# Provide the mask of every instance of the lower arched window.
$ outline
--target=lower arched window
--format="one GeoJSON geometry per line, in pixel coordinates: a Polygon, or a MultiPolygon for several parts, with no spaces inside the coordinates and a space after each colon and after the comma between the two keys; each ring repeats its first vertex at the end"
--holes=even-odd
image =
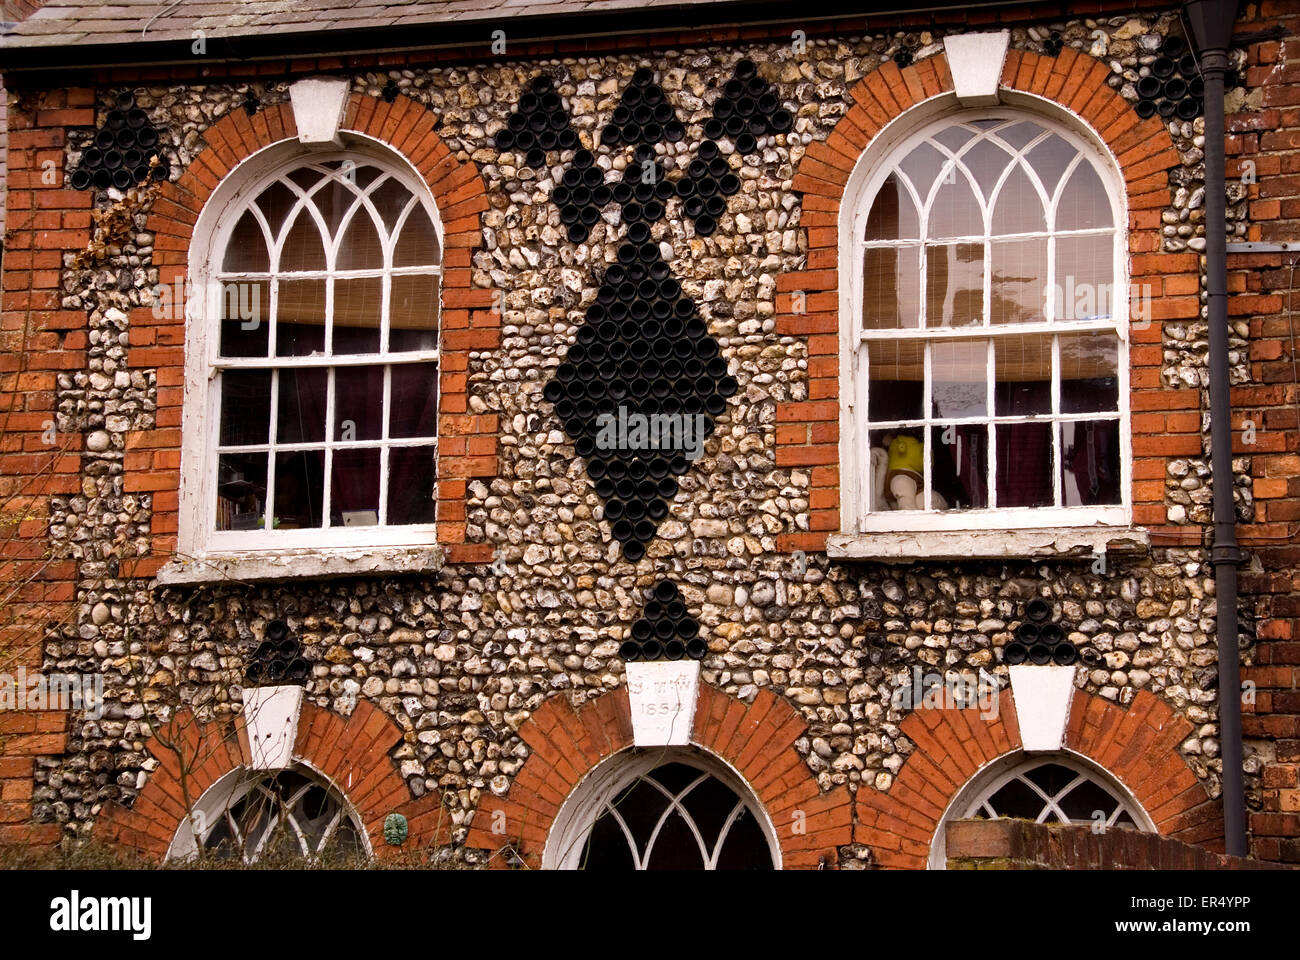
{"type": "Polygon", "coordinates": [[[244,770],[233,771],[208,790],[196,805],[193,817],[184,820],[173,843],[172,856],[191,856],[200,846],[207,855],[222,859],[242,859],[250,862],[271,856],[296,856],[349,861],[368,855],[365,829],[343,794],[310,771],[299,768],[274,773],[256,773],[244,770]]]}
{"type": "Polygon", "coordinates": [[[1136,800],[1121,784],[1103,770],[1070,755],[1056,754],[1036,757],[1013,756],[993,764],[975,776],[957,795],[937,832],[931,847],[930,864],[931,868],[942,868],[946,862],[946,823],[951,820],[964,819],[1017,818],[1045,824],[1070,824],[1092,825],[1100,829],[1154,830],[1151,822],[1136,800]]]}
{"type": "Polygon", "coordinates": [[[547,848],[544,865],[566,869],[609,870],[771,870],[778,864],[776,845],[763,810],[743,783],[728,769],[704,755],[655,751],[653,755],[616,758],[594,772],[562,809],[547,848]]]}

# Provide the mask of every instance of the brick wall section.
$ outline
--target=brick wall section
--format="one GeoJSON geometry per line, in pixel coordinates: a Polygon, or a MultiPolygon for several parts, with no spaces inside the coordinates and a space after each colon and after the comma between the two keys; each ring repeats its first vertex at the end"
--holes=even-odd
{"type": "MultiPolygon", "coordinates": [[[[784,869],[836,866],[836,847],[850,843],[852,804],[846,787],[822,793],[814,776],[793,745],[806,729],[806,722],[786,700],[762,689],[751,704],[736,700],[707,685],[700,685],[691,741],[727,761],[751,787],[776,828],[784,869]],[[806,826],[806,832],[795,833],[796,824],[806,826]]],[[[547,836],[565,800],[586,774],[604,759],[634,744],[628,690],[621,687],[576,710],[564,694],[550,698],[530,716],[519,732],[532,752],[504,797],[480,802],[465,845],[495,851],[510,843],[530,866],[539,867],[547,836]],[[505,813],[505,834],[491,832],[496,810],[505,813]]]]}
{"type": "MultiPolygon", "coordinates": [[[[1234,452],[1251,457],[1256,522],[1239,526],[1239,537],[1260,562],[1242,570],[1241,593],[1255,616],[1255,663],[1242,669],[1242,678],[1258,687],[1254,703],[1244,703],[1243,731],[1246,738],[1272,742],[1262,773],[1261,808],[1249,812],[1253,855],[1293,863],[1300,862],[1300,422],[1300,389],[1296,382],[1295,325],[1300,296],[1293,285],[1297,254],[1229,254],[1229,315],[1250,323],[1251,379],[1232,390],[1234,452]],[[1256,444],[1246,444],[1246,420],[1254,424],[1256,444]]],[[[1300,11],[1292,4],[1267,2],[1246,11],[1259,19],[1238,21],[1238,32],[1261,30],[1281,22],[1285,37],[1248,46],[1247,88],[1260,91],[1258,106],[1227,116],[1228,179],[1239,178],[1247,161],[1254,161],[1256,183],[1249,186],[1249,240],[1293,243],[1300,239],[1300,11]]]]}
{"type": "MultiPolygon", "coordinates": [[[[944,814],[961,787],[989,763],[1022,747],[1012,691],[1002,691],[996,716],[989,720],[977,710],[929,709],[911,712],[899,726],[915,746],[887,793],[864,787],[858,790],[855,807],[855,841],[871,847],[875,864],[886,868],[924,868],[935,832],[944,814]]],[[[1159,834],[1221,850],[1223,831],[1221,810],[1177,751],[1177,745],[1193,731],[1191,723],[1149,692],[1141,691],[1127,710],[1102,698],[1075,691],[1064,745],[1107,770],[1130,790],[1153,821],[1159,834]]]]}
{"type": "MultiPolygon", "coordinates": [[[[1110,71],[1105,63],[1067,48],[1056,59],[1016,50],[1009,51],[1001,80],[1002,87],[1037,94],[1071,111],[1092,127],[1116,156],[1127,187],[1132,281],[1148,287],[1153,302],[1152,323],[1133,328],[1130,367],[1134,468],[1134,523],[1157,529],[1165,525],[1164,484],[1167,458],[1201,454],[1199,399],[1195,391],[1165,390],[1160,382],[1162,322],[1194,319],[1199,313],[1198,255],[1161,253],[1161,209],[1171,202],[1167,171],[1181,162],[1166,129],[1156,117],[1142,122],[1128,102],[1104,83],[1110,71]]],[[[888,61],[851,90],[855,103],[824,142],[812,143],[798,167],[793,186],[803,193],[802,223],[808,238],[807,270],[778,278],[777,333],[807,338],[809,399],[777,406],[776,465],[812,468],[809,531],[785,534],[777,540],[780,550],[824,550],[827,534],[841,530],[839,494],[839,221],[844,190],[854,166],[871,141],[888,123],[913,106],[953,89],[945,55],[940,54],[903,69],[888,61]],[[795,291],[802,291],[804,312],[796,313],[795,291]]],[[[1168,527],[1165,540],[1184,540],[1187,531],[1168,527]]]]}
{"type": "MultiPolygon", "coordinates": [[[[302,707],[293,755],[329,778],[344,795],[360,817],[376,855],[391,851],[383,838],[384,819],[391,812],[408,817],[408,847],[419,849],[449,842],[449,826],[438,796],[431,793],[414,800],[389,754],[404,741],[400,730],[384,712],[363,700],[348,719],[307,702],[302,707]]],[[[222,777],[249,764],[250,752],[242,715],[229,728],[195,722],[192,714],[182,712],[163,732],[164,739],[175,747],[165,747],[156,736],[146,745],[159,764],[130,808],[114,803],[107,804],[95,823],[94,837],[127,847],[155,861],[163,858],[178,829],[205,792],[222,777]]]]}
{"type": "MultiPolygon", "coordinates": [[[[471,288],[471,252],[483,242],[479,216],[488,206],[484,184],[472,161],[460,162],[435,133],[436,117],[416,102],[399,95],[391,105],[381,99],[352,95],[341,127],[379,140],[407,158],[425,180],[435,200],[444,228],[441,330],[437,535],[451,562],[490,560],[491,545],[465,543],[465,500],[467,479],[497,475],[497,415],[469,413],[467,376],[469,352],[494,348],[500,343],[500,315],[491,311],[492,291],[471,288]]],[[[125,576],[152,577],[176,550],[184,363],[185,325],[183,319],[155,318],[151,307],[132,311],[128,364],[133,368],[156,368],[158,387],[157,429],[132,433],[127,437],[126,490],[153,494],[153,552],[123,568],[125,576]]],[[[176,181],[163,184],[147,226],[156,235],[154,259],[161,284],[170,285],[187,274],[189,249],[196,220],[217,185],[238,163],[262,148],[297,136],[291,107],[285,103],[267,107],[250,118],[241,110],[232,111],[203,133],[208,146],[176,181]]]]}
{"type": "Polygon", "coordinates": [[[1091,827],[1038,824],[1024,820],[957,820],[947,826],[947,868],[973,870],[1077,869],[1247,870],[1284,868],[1278,865],[1229,856],[1166,837],[1124,830],[1093,833],[1091,827]]]}
{"type": "Polygon", "coordinates": [[[16,22],[24,20],[44,5],[44,0],[5,0],[0,10],[0,20],[11,22],[16,22]]]}
{"type": "MultiPolygon", "coordinates": [[[[8,220],[0,298],[0,579],[10,600],[0,600],[0,672],[12,674],[20,666],[33,673],[41,669],[45,629],[73,622],[75,563],[49,545],[48,534],[50,497],[79,493],[81,437],[55,434],[51,445],[48,432],[56,417],[56,378],[60,371],[80,369],[86,364],[87,318],[84,313],[59,310],[62,251],[83,248],[90,235],[90,197],[62,186],[66,126],[91,122],[93,97],[89,89],[74,88],[28,95],[9,115],[8,220]],[[44,182],[42,163],[55,161],[53,182],[44,182]]],[[[0,723],[0,842],[45,843],[58,838],[56,825],[30,825],[34,758],[64,752],[68,714],[5,712],[0,723]]]]}

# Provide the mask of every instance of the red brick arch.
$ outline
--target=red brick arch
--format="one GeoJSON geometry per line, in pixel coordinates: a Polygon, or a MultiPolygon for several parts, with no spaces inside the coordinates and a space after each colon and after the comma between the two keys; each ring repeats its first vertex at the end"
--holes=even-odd
{"type": "MultiPolygon", "coordinates": [[[[449,821],[435,793],[414,800],[389,753],[404,741],[400,730],[384,712],[362,700],[348,719],[307,702],[302,707],[294,756],[327,777],[349,801],[362,820],[375,854],[382,856],[393,849],[383,839],[384,820],[390,812],[407,816],[409,831],[405,849],[418,849],[449,842],[449,821]]],[[[117,803],[106,804],[92,828],[96,838],[134,850],[150,859],[161,860],[187,814],[186,793],[192,809],[206,791],[229,772],[248,767],[250,754],[242,717],[224,728],[215,722],[200,724],[186,711],[163,728],[163,738],[174,747],[164,747],[156,736],[146,746],[159,763],[130,808],[117,803]],[[182,774],[182,762],[189,767],[188,777],[182,774]]]]}
{"type": "MultiPolygon", "coordinates": [[[[484,183],[473,160],[458,158],[436,133],[437,116],[414,100],[400,95],[390,104],[379,98],[352,94],[340,128],[376,139],[407,159],[430,189],[443,225],[443,254],[440,376],[437,535],[451,562],[480,562],[491,558],[491,545],[465,543],[465,497],[468,477],[496,476],[498,419],[494,414],[470,414],[468,404],[468,352],[491,349],[500,345],[500,314],[492,312],[493,292],[472,286],[471,254],[484,240],[479,216],[489,207],[484,183]]],[[[125,576],[152,576],[175,550],[179,507],[181,402],[183,397],[185,321],[155,318],[150,307],[132,311],[128,364],[135,369],[158,369],[157,429],[128,434],[125,489],[153,494],[152,555],[124,562],[125,576]]],[[[176,181],[162,184],[146,226],[155,236],[153,260],[161,283],[169,285],[186,275],[190,245],[199,215],[217,187],[236,166],[265,147],[296,140],[297,132],[291,105],[282,103],[263,108],[250,117],[241,109],[233,109],[202,133],[207,145],[176,181]]]]}
{"type": "MultiPolygon", "coordinates": [[[[780,535],[777,549],[822,551],[828,534],[841,530],[839,510],[839,228],[842,199],[851,174],[865,149],[889,123],[918,104],[954,90],[946,56],[942,53],[902,69],[888,60],[850,90],[854,104],[824,140],[811,142],[799,163],[792,185],[802,196],[801,224],[808,240],[807,268],[778,277],[777,333],[807,339],[809,387],[807,400],[777,405],[776,465],[812,469],[812,488],[808,531],[780,535]],[[797,313],[792,292],[802,293],[797,313]]],[[[1134,521],[1148,526],[1165,523],[1163,455],[1183,446],[1199,452],[1199,417],[1178,417],[1190,404],[1160,387],[1161,321],[1199,317],[1199,257],[1194,253],[1161,253],[1161,209],[1170,203],[1168,170],[1182,163],[1168,132],[1159,118],[1140,119],[1129,102],[1106,83],[1111,70],[1101,61],[1067,47],[1056,59],[1018,49],[1008,51],[1001,79],[1001,88],[1037,95],[1075,114],[1092,129],[1117,160],[1126,187],[1130,237],[1130,275],[1135,283],[1149,284],[1154,307],[1151,325],[1131,331],[1130,376],[1132,413],[1154,412],[1143,421],[1133,418],[1134,521]]]]}
{"type": "MultiPolygon", "coordinates": [[[[768,690],[761,690],[751,705],[704,684],[700,685],[691,742],[717,755],[738,771],[765,809],[775,828],[785,868],[835,867],[837,862],[836,848],[852,840],[852,803],[846,787],[822,792],[812,771],[793,745],[808,727],[800,714],[787,701],[768,690]]],[[[510,843],[530,866],[539,866],[548,834],[564,802],[587,773],[605,759],[634,745],[628,691],[621,687],[576,710],[564,695],[552,697],[536,710],[518,731],[532,751],[504,798],[487,795],[481,800],[466,843],[470,847],[496,851],[510,843]]]]}
{"type": "MultiPolygon", "coordinates": [[[[899,725],[915,747],[887,793],[864,787],[857,792],[855,841],[871,847],[874,861],[885,867],[924,868],[937,827],[955,795],[976,773],[998,758],[1021,749],[1022,743],[1011,689],[1002,691],[996,718],[988,720],[977,711],[952,708],[916,710],[899,725]]],[[[1064,745],[1106,770],[1134,795],[1162,835],[1222,850],[1223,813],[1177,749],[1194,730],[1193,724],[1147,690],[1139,692],[1128,710],[1103,698],[1075,691],[1064,745]]]]}

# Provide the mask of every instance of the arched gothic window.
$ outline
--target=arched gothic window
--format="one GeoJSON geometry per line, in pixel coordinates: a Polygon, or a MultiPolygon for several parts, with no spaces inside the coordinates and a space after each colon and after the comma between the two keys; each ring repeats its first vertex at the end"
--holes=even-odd
{"type": "Polygon", "coordinates": [[[607,870],[772,870],[780,860],[767,817],[747,787],[729,769],[706,755],[684,751],[655,751],[651,754],[615,757],[596,770],[564,806],[549,839],[543,865],[568,869],[607,870]]]}
{"type": "Polygon", "coordinates": [[[368,854],[365,829],[355,811],[339,791],[307,769],[297,768],[264,775],[245,770],[234,771],[212,786],[196,804],[193,818],[184,820],[172,845],[171,856],[192,856],[197,846],[219,859],[239,858],[251,862],[276,853],[351,862],[368,854]]]}

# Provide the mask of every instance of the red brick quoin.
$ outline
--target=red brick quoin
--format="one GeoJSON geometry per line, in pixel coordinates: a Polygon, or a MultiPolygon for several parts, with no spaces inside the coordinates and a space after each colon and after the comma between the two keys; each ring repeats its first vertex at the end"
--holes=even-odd
{"type": "MultiPolygon", "coordinates": [[[[414,800],[389,753],[404,741],[400,730],[387,715],[367,701],[360,701],[349,719],[309,703],[303,703],[293,755],[324,775],[343,793],[361,819],[375,854],[382,856],[393,850],[383,839],[384,818],[391,812],[406,816],[409,830],[405,849],[426,848],[449,841],[450,820],[435,793],[414,800]]],[[[215,723],[199,724],[189,712],[183,712],[161,732],[171,749],[154,737],[146,746],[159,763],[130,809],[113,801],[105,805],[95,823],[93,836],[108,843],[129,848],[150,859],[162,860],[181,824],[206,790],[228,773],[249,766],[250,752],[242,716],[224,730],[215,723]],[[182,763],[188,768],[188,776],[182,774],[182,763]]]]}
{"type": "MultiPolygon", "coordinates": [[[[1023,747],[1011,690],[1002,691],[997,716],[990,722],[976,710],[928,709],[911,712],[900,725],[903,732],[916,746],[887,793],[863,787],[856,794],[855,842],[871,847],[874,862],[887,868],[924,868],[935,832],[949,804],[963,785],[989,763],[1023,747]]],[[[1130,791],[1150,817],[1159,834],[1219,851],[1223,849],[1223,825],[1221,809],[1178,752],[1178,745],[1193,732],[1195,726],[1150,692],[1140,691],[1128,709],[1076,689],[1066,730],[1065,747],[1086,757],[1110,773],[1130,791]]]]}
{"type": "MultiPolygon", "coordinates": [[[[1089,125],[1117,158],[1126,186],[1130,236],[1130,275],[1134,283],[1149,285],[1153,322],[1131,332],[1130,375],[1134,467],[1133,480],[1134,522],[1152,528],[1165,524],[1164,485],[1166,458],[1201,454],[1199,391],[1162,388],[1160,380],[1162,322],[1184,320],[1199,316],[1199,261],[1196,253],[1161,253],[1161,209],[1170,203],[1168,170],[1181,162],[1160,119],[1141,120],[1127,101],[1105,83],[1110,69],[1102,62],[1067,47],[1056,59],[1014,49],[1008,52],[1001,80],[1002,88],[1034,94],[1059,105],[1089,125]]],[[[778,540],[779,550],[823,551],[828,534],[841,530],[839,454],[839,224],[845,185],[864,150],[888,123],[919,104],[950,92],[954,87],[944,53],[903,69],[887,61],[850,90],[855,103],[824,141],[810,143],[794,177],[794,189],[803,193],[801,222],[808,239],[807,270],[784,274],[778,279],[777,332],[807,340],[808,400],[777,405],[776,465],[811,469],[812,485],[808,531],[783,534],[778,540]],[[802,293],[802,312],[795,313],[794,290],[802,293]]]]}
{"type": "MultiPolygon", "coordinates": [[[[444,227],[441,328],[437,535],[451,562],[478,562],[491,559],[491,545],[465,543],[465,497],[468,478],[496,476],[498,416],[468,413],[468,352],[496,348],[500,342],[500,315],[492,311],[492,291],[471,287],[471,255],[482,242],[480,214],[488,208],[485,186],[474,162],[458,160],[435,132],[436,116],[414,100],[399,95],[393,102],[352,94],[340,129],[371,136],[405,157],[429,186],[444,227]]],[[[156,429],[128,434],[124,487],[128,492],[153,494],[153,554],[124,565],[124,576],[152,577],[176,549],[185,339],[184,320],[156,319],[151,308],[132,311],[128,363],[132,369],[157,368],[158,391],[156,429]]],[[[176,181],[163,184],[147,225],[155,235],[154,261],[162,284],[169,285],[185,275],[195,222],[212,192],[236,165],[263,148],[297,138],[292,108],[286,103],[266,107],[250,117],[240,110],[231,111],[203,133],[208,146],[176,181]]]]}
{"type": "MultiPolygon", "coordinates": [[[[810,768],[792,745],[806,731],[806,722],[788,702],[764,688],[749,705],[701,683],[695,715],[692,742],[718,756],[734,768],[752,790],[775,826],[784,868],[836,867],[837,847],[851,842],[852,801],[844,785],[823,794],[810,768]]],[[[628,691],[621,687],[576,710],[565,695],[554,696],[534,712],[519,732],[532,751],[504,798],[484,797],[476,813],[465,845],[495,851],[511,844],[529,866],[539,867],[547,838],[561,807],[586,774],[605,759],[634,745],[628,691]],[[493,832],[494,820],[500,825],[499,809],[504,815],[504,832],[493,832]]],[[[493,866],[505,866],[503,858],[493,857],[493,866]]]]}

